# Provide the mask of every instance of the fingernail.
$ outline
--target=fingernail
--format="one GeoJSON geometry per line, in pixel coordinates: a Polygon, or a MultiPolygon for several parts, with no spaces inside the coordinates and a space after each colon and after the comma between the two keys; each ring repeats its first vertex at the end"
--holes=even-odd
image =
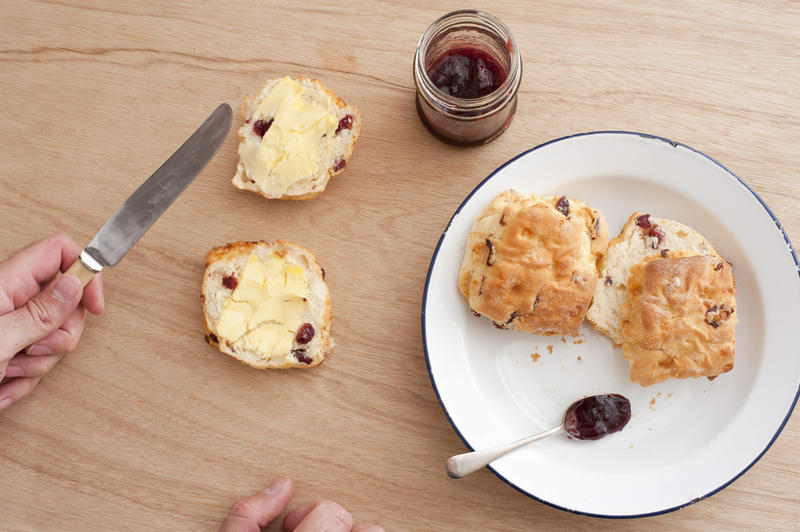
{"type": "Polygon", "coordinates": [[[64,274],[56,282],[53,289],[53,296],[58,300],[65,303],[72,302],[75,298],[82,287],[81,281],[75,276],[71,274],[64,274]]]}
{"type": "Polygon", "coordinates": [[[9,365],[6,370],[5,377],[9,378],[13,378],[20,377],[24,376],[24,372],[21,367],[9,365]]]}
{"type": "Polygon", "coordinates": [[[39,345],[35,344],[27,348],[26,351],[27,354],[35,356],[48,355],[54,353],[50,347],[43,345],[39,345]]]}
{"type": "Polygon", "coordinates": [[[0,401],[0,411],[4,410],[4,409],[10,405],[13,401],[11,398],[7,398],[0,401]]]}
{"type": "Polygon", "coordinates": [[[277,494],[285,492],[291,484],[291,479],[288,477],[282,477],[275,480],[267,487],[262,491],[266,494],[277,494]]]}

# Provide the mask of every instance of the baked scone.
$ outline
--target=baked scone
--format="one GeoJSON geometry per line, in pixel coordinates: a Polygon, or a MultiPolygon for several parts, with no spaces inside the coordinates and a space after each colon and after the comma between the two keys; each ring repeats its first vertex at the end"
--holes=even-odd
{"type": "Polygon", "coordinates": [[[617,345],[622,344],[621,313],[622,304],[628,297],[628,280],[632,266],[653,255],[663,257],[670,256],[677,251],[687,251],[694,255],[711,255],[720,261],[722,260],[712,246],[700,233],[685,225],[675,221],[651,217],[634,211],[624,226],[620,234],[609,243],[608,248],[598,265],[600,280],[595,286],[593,299],[586,317],[597,329],[610,338],[617,345]]]}
{"type": "Polygon", "coordinates": [[[235,187],[257,193],[267,198],[304,200],[313,198],[322,193],[331,177],[342,172],[351,156],[361,127],[360,113],[355,107],[349,106],[324,86],[318,79],[284,77],[269,80],[257,95],[246,97],[242,110],[245,122],[239,130],[239,162],[232,182],[235,187]]]}
{"type": "Polygon", "coordinates": [[[206,340],[221,351],[255,368],[264,369],[305,368],[321,364],[332,344],[330,333],[332,314],[329,292],[324,279],[324,272],[310,251],[293,243],[279,240],[275,242],[237,242],[211,249],[206,256],[206,265],[202,285],[202,302],[205,324],[206,340]]]}
{"type": "Polygon", "coordinates": [[[608,246],[608,233],[605,219],[600,212],[577,200],[555,196],[542,198],[508,190],[498,196],[476,220],[470,233],[460,271],[458,283],[459,289],[474,313],[489,318],[498,328],[523,330],[542,335],[577,335],[593,293],[598,276],[596,262],[608,246]]]}
{"type": "Polygon", "coordinates": [[[731,265],[718,257],[694,255],[690,252],[677,252],[674,258],[650,257],[633,266],[628,283],[628,299],[622,306],[622,351],[631,364],[630,381],[648,386],[670,378],[713,377],[731,370],[734,364],[735,344],[734,328],[737,321],[734,278],[731,265]]]}

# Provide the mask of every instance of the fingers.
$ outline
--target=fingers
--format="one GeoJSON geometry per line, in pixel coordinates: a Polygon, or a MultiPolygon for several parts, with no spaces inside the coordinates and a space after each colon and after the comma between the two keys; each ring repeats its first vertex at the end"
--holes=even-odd
{"type": "Polygon", "coordinates": [[[12,312],[0,316],[0,361],[6,361],[25,347],[44,338],[60,327],[63,322],[75,311],[81,298],[82,288],[80,280],[75,275],[63,275],[49,285],[40,293],[12,312]]]}
{"type": "Polygon", "coordinates": [[[311,532],[323,530],[327,532],[350,532],[352,525],[352,516],[343,506],[331,501],[324,500],[314,502],[299,508],[291,512],[284,518],[283,527],[286,532],[311,532]]]}
{"type": "Polygon", "coordinates": [[[249,497],[240,500],[233,504],[225,521],[221,527],[219,532],[258,532],[282,513],[291,498],[293,487],[293,481],[286,476],[275,480],[263,491],[249,497]]]}
{"type": "Polygon", "coordinates": [[[79,340],[84,329],[86,318],[85,311],[82,305],[79,305],[75,311],[62,323],[60,327],[42,339],[31,345],[25,348],[26,354],[37,356],[55,354],[64,354],[72,352],[77,346],[79,340]]]}
{"type": "Polygon", "coordinates": [[[5,371],[5,378],[34,377],[41,378],[56,366],[64,356],[62,352],[61,354],[55,354],[39,356],[35,356],[20,354],[11,359],[5,371]]]}
{"type": "Polygon", "coordinates": [[[14,378],[0,385],[0,412],[4,409],[28,395],[38,383],[41,378],[14,378]]]}
{"type": "Polygon", "coordinates": [[[57,232],[22,249],[3,262],[0,268],[0,286],[6,287],[10,285],[14,292],[14,304],[15,308],[21,305],[40,291],[40,285],[52,279],[61,268],[65,269],[71,265],[80,253],[81,249],[65,232],[57,232]]]}
{"type": "Polygon", "coordinates": [[[84,289],[82,299],[82,303],[89,312],[95,315],[99,315],[103,313],[104,309],[104,298],[102,273],[97,273],[84,289]]]}
{"type": "MultiPolygon", "coordinates": [[[[9,311],[19,307],[39,292],[42,284],[48,282],[60,271],[65,271],[79,256],[81,249],[65,232],[59,232],[28,246],[0,263],[0,286],[10,297],[13,306],[4,311],[9,311]]],[[[87,286],[84,292],[84,304],[92,314],[101,314],[104,309],[102,281],[101,276],[97,275],[87,286]]]]}

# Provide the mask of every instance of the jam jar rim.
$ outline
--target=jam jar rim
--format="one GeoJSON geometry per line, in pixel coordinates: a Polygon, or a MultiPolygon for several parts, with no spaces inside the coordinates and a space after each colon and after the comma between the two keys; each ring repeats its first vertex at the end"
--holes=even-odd
{"type": "Polygon", "coordinates": [[[414,58],[414,79],[417,90],[446,111],[462,120],[478,119],[495,113],[501,110],[515,97],[520,84],[522,69],[521,55],[515,38],[510,30],[499,18],[486,12],[472,9],[461,9],[444,14],[431,24],[419,39],[414,58]],[[503,36],[510,45],[510,62],[508,74],[499,87],[487,95],[477,98],[460,98],[445,93],[433,83],[424,67],[424,58],[422,52],[426,51],[432,37],[438,34],[444,22],[458,17],[471,17],[470,22],[480,21],[490,30],[503,36]],[[463,116],[463,112],[475,112],[475,115],[463,116]],[[489,108],[485,113],[479,112],[484,108],[489,108]]]}

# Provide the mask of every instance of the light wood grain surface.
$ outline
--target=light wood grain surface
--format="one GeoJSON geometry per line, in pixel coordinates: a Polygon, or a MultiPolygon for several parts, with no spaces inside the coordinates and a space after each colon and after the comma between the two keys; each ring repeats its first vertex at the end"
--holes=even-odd
{"type": "Polygon", "coordinates": [[[258,89],[267,78],[288,74],[316,76],[363,113],[363,128],[352,162],[319,198],[306,202],[272,202],[232,188],[239,119],[219,155],[119,265],[106,273],[106,314],[90,319],[79,348],[44,379],[32,396],[0,414],[0,530],[216,530],[234,499],[258,490],[279,474],[293,475],[297,483],[293,506],[323,497],[341,502],[359,522],[376,522],[391,530],[793,529],[800,520],[800,426],[795,415],[762,461],[720,494],[676,512],[643,520],[611,521],[568,514],[527,498],[485,470],[457,482],[444,476],[444,459],[465,449],[440,409],[426,371],[420,331],[421,297],[429,260],[443,228],[459,203],[489,172],[519,152],[550,139],[582,131],[615,129],[648,132],[690,144],[726,164],[764,198],[795,242],[800,241],[800,151],[800,5],[796,2],[533,2],[497,3],[279,2],[6,2],[0,18],[0,257],[62,228],[84,245],[134,188],[171,154],[220,101],[238,106],[243,95],[258,89]],[[239,239],[293,240],[312,249],[326,270],[333,301],[335,349],[324,365],[307,371],[261,372],[243,366],[204,344],[199,295],[204,253],[212,246],[239,239]],[[413,104],[412,58],[418,37],[440,14],[462,7],[485,8],[509,24],[523,53],[524,73],[516,118],[502,138],[481,148],[457,149],[433,139],[419,122],[413,104]]]}

